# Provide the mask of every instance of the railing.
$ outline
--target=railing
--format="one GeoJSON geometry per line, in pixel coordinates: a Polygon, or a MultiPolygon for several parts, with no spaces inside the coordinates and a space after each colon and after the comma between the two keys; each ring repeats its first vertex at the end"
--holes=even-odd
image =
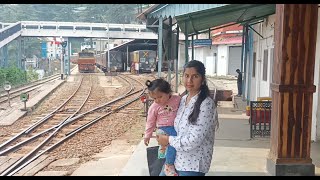
{"type": "Polygon", "coordinates": [[[7,26],[4,28],[0,29],[0,42],[4,40],[14,34],[20,31],[21,29],[21,25],[20,23],[16,23],[16,24],[8,26],[7,26]]]}
{"type": "Polygon", "coordinates": [[[75,22],[65,22],[35,21],[21,21],[21,25],[23,29],[47,29],[66,30],[70,30],[70,29],[75,31],[78,30],[89,30],[100,31],[98,30],[104,31],[108,31],[108,28],[110,31],[131,32],[147,32],[150,30],[147,30],[146,25],[134,24],[117,24],[99,23],[95,23],[75,22]]]}
{"type": "Polygon", "coordinates": [[[250,104],[250,120],[249,118],[250,126],[250,138],[253,138],[257,136],[264,137],[270,136],[271,126],[271,109],[272,105],[271,101],[251,101],[250,104]]]}

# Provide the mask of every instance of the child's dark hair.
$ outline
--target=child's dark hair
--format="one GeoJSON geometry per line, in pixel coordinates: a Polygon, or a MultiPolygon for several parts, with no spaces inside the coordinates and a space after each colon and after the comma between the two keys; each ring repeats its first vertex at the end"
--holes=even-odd
{"type": "Polygon", "coordinates": [[[198,73],[202,76],[203,80],[202,84],[200,88],[200,93],[198,98],[196,102],[195,103],[194,108],[192,112],[188,117],[189,123],[194,124],[195,124],[196,121],[198,117],[199,116],[201,103],[208,97],[210,92],[207,84],[205,73],[206,73],[204,64],[201,62],[197,60],[191,60],[193,61],[189,61],[184,67],[184,72],[186,68],[195,68],[198,73]]]}
{"type": "Polygon", "coordinates": [[[172,93],[172,90],[170,84],[168,82],[161,78],[157,79],[156,79],[152,81],[148,80],[145,83],[146,87],[147,85],[148,91],[153,91],[157,90],[159,91],[167,94],[172,93]]]}

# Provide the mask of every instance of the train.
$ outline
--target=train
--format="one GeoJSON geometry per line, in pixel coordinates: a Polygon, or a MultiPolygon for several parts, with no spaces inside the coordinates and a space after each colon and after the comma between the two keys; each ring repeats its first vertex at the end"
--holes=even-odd
{"type": "MultiPolygon", "coordinates": [[[[111,71],[122,72],[125,70],[126,61],[123,60],[123,53],[120,51],[112,51],[112,49],[109,53],[111,71]]],[[[105,51],[104,52],[100,54],[96,54],[96,66],[102,70],[103,72],[107,72],[108,70],[108,53],[109,52],[105,51]]]]}
{"type": "Polygon", "coordinates": [[[95,72],[96,59],[95,55],[93,51],[90,51],[85,49],[78,53],[78,57],[77,61],[78,67],[78,71],[81,73],[91,73],[95,72]]]}
{"type": "Polygon", "coordinates": [[[136,51],[130,52],[130,60],[129,62],[131,66],[131,70],[133,73],[134,69],[134,63],[139,63],[139,72],[142,73],[149,73],[156,70],[157,68],[156,61],[157,63],[156,58],[157,56],[156,51],[150,50],[140,50],[136,51]]]}
{"type": "MultiPolygon", "coordinates": [[[[139,72],[142,73],[149,73],[153,71],[157,71],[157,51],[151,50],[138,50],[130,52],[128,56],[126,52],[111,50],[110,50],[109,54],[110,58],[110,65],[111,69],[109,70],[114,71],[121,72],[125,71],[127,66],[129,65],[131,73],[135,71],[134,63],[139,63],[139,72]],[[126,59],[129,58],[128,60],[126,59]]],[[[96,66],[102,70],[103,72],[107,72],[108,70],[108,53],[109,52],[105,51],[104,52],[100,54],[96,54],[96,66]]],[[[162,71],[167,71],[168,69],[168,64],[166,60],[162,64],[162,71]]]]}

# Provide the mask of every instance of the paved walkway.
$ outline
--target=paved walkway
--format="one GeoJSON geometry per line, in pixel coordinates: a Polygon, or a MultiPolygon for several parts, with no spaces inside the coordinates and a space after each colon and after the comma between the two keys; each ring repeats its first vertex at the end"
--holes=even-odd
{"type": "MultiPolygon", "coordinates": [[[[219,120],[220,126],[216,134],[214,154],[210,170],[207,174],[207,176],[271,176],[266,170],[266,162],[270,147],[270,138],[262,138],[250,139],[248,117],[241,113],[235,112],[230,108],[219,108],[219,120]],[[222,116],[233,116],[232,111],[233,112],[235,118],[226,118],[222,116]]],[[[149,176],[146,157],[146,146],[141,141],[119,175],[122,176],[149,176]]],[[[320,143],[312,143],[312,149],[311,156],[316,167],[316,175],[320,175],[320,159],[319,155],[320,149],[320,143]]],[[[154,139],[150,144],[150,146],[156,146],[157,143],[154,139]]]]}

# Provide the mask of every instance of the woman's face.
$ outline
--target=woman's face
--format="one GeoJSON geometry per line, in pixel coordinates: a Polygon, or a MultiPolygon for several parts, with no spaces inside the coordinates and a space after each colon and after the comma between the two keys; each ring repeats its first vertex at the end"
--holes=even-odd
{"type": "Polygon", "coordinates": [[[191,93],[195,93],[201,90],[200,89],[200,88],[203,81],[203,77],[197,72],[197,70],[193,67],[189,68],[186,68],[184,74],[183,79],[184,85],[187,91],[191,93]]]}

